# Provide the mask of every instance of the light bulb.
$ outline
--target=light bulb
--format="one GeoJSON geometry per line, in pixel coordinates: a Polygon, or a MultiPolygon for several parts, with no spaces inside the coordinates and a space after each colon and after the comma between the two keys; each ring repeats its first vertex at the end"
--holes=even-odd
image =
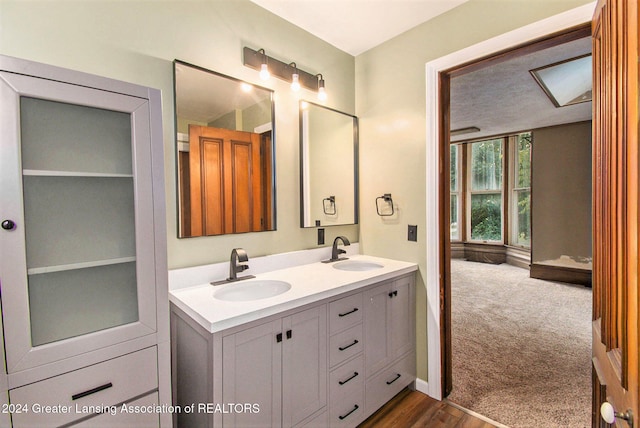
{"type": "Polygon", "coordinates": [[[268,69],[268,67],[266,63],[264,63],[261,65],[261,69],[259,74],[261,79],[264,80],[268,80],[270,77],[270,73],[268,69]]]}
{"type": "Polygon", "coordinates": [[[326,101],[327,97],[327,94],[324,87],[323,86],[318,89],[318,99],[321,101],[326,101]]]}
{"type": "Polygon", "coordinates": [[[296,92],[300,90],[301,86],[299,82],[299,77],[298,73],[294,73],[293,75],[292,73],[292,78],[291,89],[296,92]]]}

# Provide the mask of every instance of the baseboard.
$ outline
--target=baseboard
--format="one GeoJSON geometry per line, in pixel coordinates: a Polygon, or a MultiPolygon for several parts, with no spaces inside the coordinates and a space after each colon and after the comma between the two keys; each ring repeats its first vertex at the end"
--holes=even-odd
{"type": "MultiPolygon", "coordinates": [[[[428,382],[423,380],[419,378],[418,377],[415,381],[415,390],[425,394],[431,396],[429,392],[430,392],[429,386],[428,382]]],[[[431,397],[434,398],[436,397],[431,397]]]]}
{"type": "Polygon", "coordinates": [[[590,287],[592,284],[592,271],[587,269],[579,269],[560,266],[546,265],[532,263],[530,270],[530,277],[539,279],[584,285],[590,287]]]}

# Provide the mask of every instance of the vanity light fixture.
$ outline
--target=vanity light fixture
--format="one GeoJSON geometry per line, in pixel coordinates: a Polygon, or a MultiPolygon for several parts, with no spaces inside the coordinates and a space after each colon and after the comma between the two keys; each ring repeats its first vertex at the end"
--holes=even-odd
{"type": "Polygon", "coordinates": [[[327,97],[327,94],[325,88],[325,82],[321,73],[315,76],[318,77],[318,99],[321,101],[326,101],[327,97]]]}
{"type": "Polygon", "coordinates": [[[260,72],[260,76],[263,80],[265,76],[273,76],[291,83],[291,87],[293,91],[297,91],[301,88],[305,88],[313,91],[318,91],[319,99],[326,99],[326,93],[324,89],[324,80],[321,74],[312,74],[298,68],[295,62],[287,63],[266,55],[265,50],[263,49],[254,50],[245,46],[243,49],[243,64],[260,72]],[[325,95],[319,95],[322,91],[325,95]]]}
{"type": "Polygon", "coordinates": [[[298,92],[300,90],[301,86],[299,82],[299,76],[296,63],[292,62],[290,66],[294,67],[294,72],[292,73],[291,80],[292,78],[291,88],[294,92],[298,92]]]}
{"type": "Polygon", "coordinates": [[[268,67],[267,61],[267,57],[265,52],[263,48],[257,51],[262,54],[262,59],[260,69],[260,74],[259,74],[261,79],[267,81],[270,77],[270,73],[268,67]]]}

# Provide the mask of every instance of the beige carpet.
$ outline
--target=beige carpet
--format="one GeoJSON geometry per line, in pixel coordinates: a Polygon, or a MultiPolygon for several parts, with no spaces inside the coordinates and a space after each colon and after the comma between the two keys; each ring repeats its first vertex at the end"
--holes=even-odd
{"type": "Polygon", "coordinates": [[[452,260],[452,321],[453,391],[448,398],[452,402],[513,428],[590,427],[591,400],[591,289],[580,286],[556,283],[529,278],[527,270],[508,265],[496,265],[452,260]]]}

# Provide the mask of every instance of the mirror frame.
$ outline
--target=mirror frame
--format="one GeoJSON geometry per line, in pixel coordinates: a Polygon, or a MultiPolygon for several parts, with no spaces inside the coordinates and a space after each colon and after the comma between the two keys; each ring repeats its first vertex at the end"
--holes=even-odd
{"type": "Polygon", "coordinates": [[[172,71],[173,75],[174,139],[176,202],[176,234],[178,239],[188,238],[209,237],[229,235],[244,233],[273,232],[277,230],[277,200],[276,171],[276,141],[275,90],[258,85],[184,61],[174,58],[172,71]],[[222,234],[208,235],[186,236],[181,233],[181,217],[180,184],[179,155],[178,124],[177,76],[176,69],[176,65],[182,65],[240,84],[244,83],[250,85],[255,88],[266,91],[270,94],[271,114],[271,173],[272,217],[272,229],[252,232],[239,232],[222,234]]]}
{"type": "Polygon", "coordinates": [[[300,228],[311,228],[356,225],[359,223],[359,125],[357,116],[334,109],[321,104],[316,103],[305,100],[299,100],[299,157],[300,199],[300,228]],[[353,166],[354,194],[354,223],[327,224],[323,225],[305,225],[305,212],[304,205],[305,201],[304,182],[304,164],[305,166],[304,151],[303,112],[303,104],[314,106],[352,118],[353,122],[353,144],[354,162],[353,166]]]}

